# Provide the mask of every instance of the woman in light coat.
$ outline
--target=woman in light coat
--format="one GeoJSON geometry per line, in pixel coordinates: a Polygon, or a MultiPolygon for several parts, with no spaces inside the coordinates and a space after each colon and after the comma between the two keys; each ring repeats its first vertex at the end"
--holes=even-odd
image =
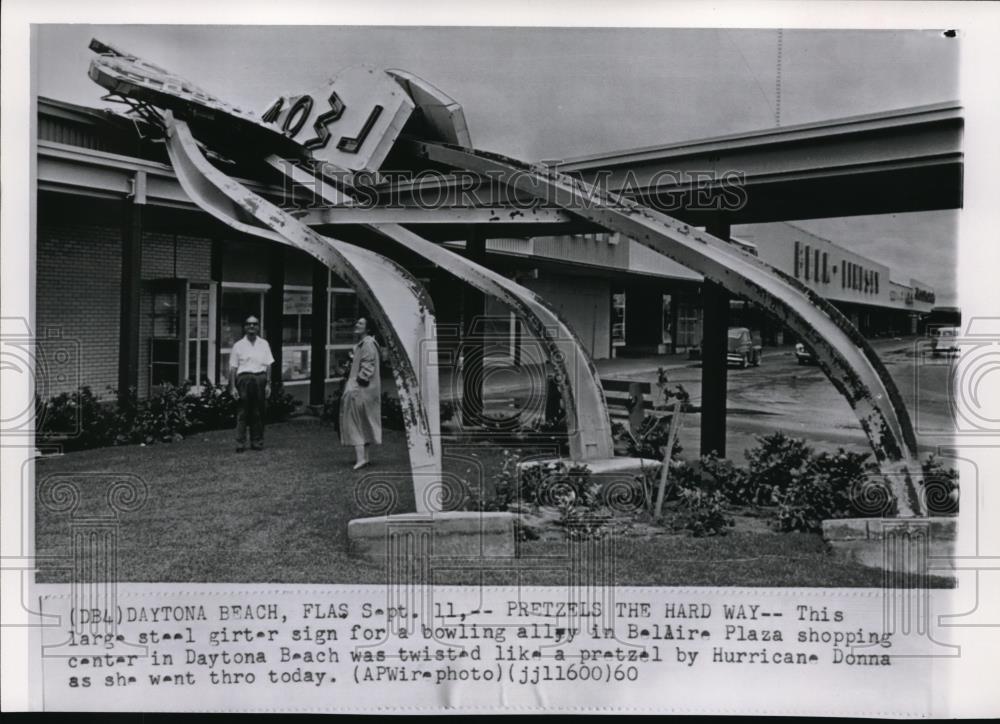
{"type": "Polygon", "coordinates": [[[354,347],[351,365],[342,396],[340,413],[341,444],[354,447],[356,455],[355,471],[369,464],[367,445],[382,443],[381,414],[380,355],[378,344],[369,332],[366,319],[360,318],[354,328],[355,337],[358,341],[354,347]]]}

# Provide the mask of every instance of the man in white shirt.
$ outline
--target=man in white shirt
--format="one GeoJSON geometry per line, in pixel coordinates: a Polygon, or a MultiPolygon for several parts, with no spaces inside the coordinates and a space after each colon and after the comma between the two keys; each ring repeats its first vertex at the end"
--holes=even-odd
{"type": "Polygon", "coordinates": [[[270,367],[274,360],[268,342],[258,336],[260,325],[258,318],[252,315],[246,319],[244,326],[245,336],[234,344],[230,356],[229,389],[239,403],[236,433],[236,452],[245,451],[247,428],[249,424],[252,450],[263,450],[264,419],[266,400],[270,393],[270,367]]]}

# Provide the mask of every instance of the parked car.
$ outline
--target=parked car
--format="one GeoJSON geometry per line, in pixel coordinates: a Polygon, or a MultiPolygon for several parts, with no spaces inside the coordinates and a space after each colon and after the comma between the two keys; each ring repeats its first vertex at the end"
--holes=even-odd
{"type": "Polygon", "coordinates": [[[757,367],[760,363],[762,346],[759,333],[744,327],[730,327],[727,334],[728,344],[727,362],[731,365],[736,365],[744,369],[752,365],[757,367]]]}
{"type": "Polygon", "coordinates": [[[961,332],[959,327],[940,327],[932,331],[931,345],[932,349],[932,355],[936,357],[945,354],[958,354],[960,350],[957,342],[961,332]]]}
{"type": "Polygon", "coordinates": [[[795,345],[795,355],[799,365],[815,364],[817,361],[816,355],[813,349],[801,342],[800,342],[795,345]]]}

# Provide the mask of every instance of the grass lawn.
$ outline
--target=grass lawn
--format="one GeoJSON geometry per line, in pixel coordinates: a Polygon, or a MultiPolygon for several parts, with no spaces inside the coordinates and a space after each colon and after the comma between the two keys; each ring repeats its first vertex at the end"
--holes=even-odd
{"type": "MultiPolygon", "coordinates": [[[[397,513],[414,509],[403,433],[386,430],[385,444],[375,450],[375,467],[358,473],[352,470],[353,452],[339,445],[334,429],[302,418],[267,428],[265,452],[235,453],[231,431],[204,432],[178,443],[96,449],[40,460],[36,463],[36,483],[44,500],[55,482],[71,482],[81,494],[73,516],[76,520],[108,514],[107,499],[110,480],[125,474],[142,479],[148,497],[138,510],[119,513],[117,568],[120,582],[385,583],[384,565],[351,556],[348,551],[347,521],[369,515],[355,499],[355,485],[363,475],[384,474],[397,490],[397,513]]],[[[882,572],[833,559],[818,535],[772,533],[760,525],[739,525],[725,537],[694,538],[681,534],[616,539],[616,582],[621,585],[780,586],[882,586],[882,572]]],[[[567,582],[565,562],[541,571],[539,557],[565,556],[565,541],[537,540],[520,543],[519,559],[492,563],[485,571],[434,572],[437,583],[559,585],[567,582]]],[[[71,514],[54,511],[41,500],[36,501],[36,553],[41,559],[38,582],[71,581],[71,514]]],[[[502,450],[490,444],[464,445],[444,445],[444,469],[470,482],[491,480],[502,450]]]]}

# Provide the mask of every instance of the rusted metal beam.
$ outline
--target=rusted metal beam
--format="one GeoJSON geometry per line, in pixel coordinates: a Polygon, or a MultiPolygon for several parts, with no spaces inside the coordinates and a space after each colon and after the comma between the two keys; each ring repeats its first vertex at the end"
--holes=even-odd
{"type": "Polygon", "coordinates": [[[429,162],[496,175],[522,190],[544,198],[572,212],[631,238],[704,275],[705,279],[757,304],[775,320],[791,328],[816,350],[819,365],[851,406],[867,436],[880,469],[887,474],[901,517],[925,513],[925,502],[909,471],[920,470],[916,462],[916,439],[900,393],[877,354],[846,318],[824,299],[794,279],[708,233],[700,231],[622,197],[605,194],[582,182],[562,175],[545,166],[525,164],[504,156],[431,143],[408,141],[408,151],[429,162]]]}
{"type": "MultiPolygon", "coordinates": [[[[570,215],[560,209],[548,207],[540,207],[520,209],[512,206],[486,207],[443,207],[439,208],[364,206],[342,204],[292,211],[291,215],[307,225],[316,227],[366,224],[447,225],[468,225],[503,226],[533,224],[568,224],[574,221],[570,215]]],[[[544,229],[539,229],[538,233],[544,233],[544,229]]]]}

